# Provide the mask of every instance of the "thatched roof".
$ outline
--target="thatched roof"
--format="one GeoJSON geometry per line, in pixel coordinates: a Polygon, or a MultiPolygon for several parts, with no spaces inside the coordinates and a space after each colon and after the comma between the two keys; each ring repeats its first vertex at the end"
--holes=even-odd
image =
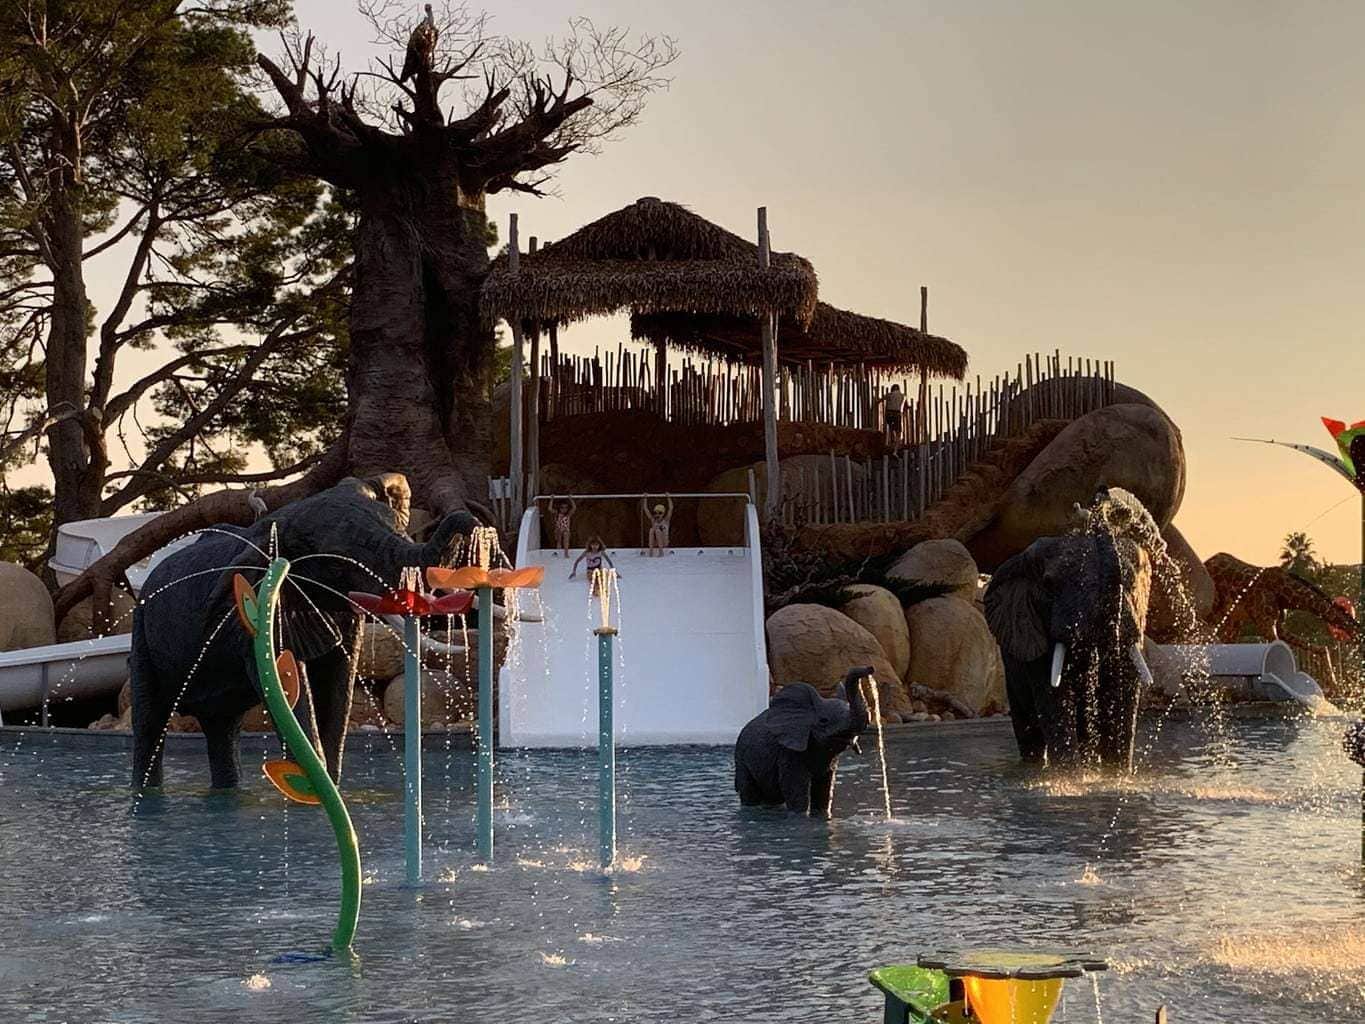
{"type": "Polygon", "coordinates": [[[637,313],[679,312],[757,316],[764,313],[779,313],[784,320],[809,321],[817,304],[818,284],[812,264],[794,253],[772,253],[769,270],[759,269],[757,246],[674,203],[647,197],[601,218],[533,254],[520,254],[518,273],[509,271],[506,253],[496,259],[482,289],[482,309],[486,318],[568,322],[628,310],[637,313]]]}
{"type": "MultiPolygon", "coordinates": [[[[842,310],[820,301],[806,328],[786,318],[779,319],[777,350],[781,361],[847,364],[856,363],[896,370],[926,370],[931,375],[963,379],[968,361],[966,352],[953,342],[895,322],[842,310]]],[[[713,352],[732,358],[761,351],[760,326],[755,318],[718,314],[660,313],[636,314],[631,317],[632,338],[713,352]]]]}

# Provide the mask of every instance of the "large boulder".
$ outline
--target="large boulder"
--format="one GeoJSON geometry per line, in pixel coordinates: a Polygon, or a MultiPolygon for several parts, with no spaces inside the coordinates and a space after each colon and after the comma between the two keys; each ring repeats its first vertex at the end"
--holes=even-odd
{"type": "MultiPolygon", "coordinates": [[[[87,597],[75,605],[62,620],[57,629],[57,641],[62,643],[92,639],[98,635],[92,630],[93,598],[87,597]]],[[[111,591],[110,612],[111,620],[110,634],[132,633],[132,613],[137,603],[131,594],[119,587],[113,587],[111,591]]],[[[158,599],[174,600],[174,591],[170,590],[158,599]]]]}
{"type": "Polygon", "coordinates": [[[770,669],[775,685],[779,688],[794,682],[807,682],[826,696],[833,695],[849,668],[871,664],[878,683],[879,698],[884,719],[897,720],[909,712],[909,700],[894,668],[874,635],[845,614],[825,606],[809,604],[790,604],[776,611],[766,622],[770,669]]]}
{"type": "Polygon", "coordinates": [[[966,546],[954,539],[936,539],[922,542],[909,549],[888,570],[886,575],[915,582],[947,584],[953,587],[951,595],[971,603],[975,600],[979,582],[978,568],[966,546]]]}
{"type": "MultiPolygon", "coordinates": [[[[742,502],[701,501],[697,513],[697,527],[700,543],[704,546],[717,547],[742,545],[744,541],[744,506],[742,502]]],[[[822,494],[827,494],[832,471],[830,458],[826,455],[807,454],[791,456],[779,461],[784,498],[793,498],[799,492],[802,479],[809,485],[819,484],[822,494]]],[[[704,489],[709,493],[750,493],[749,474],[753,473],[759,509],[765,506],[767,491],[767,472],[765,460],[727,470],[716,476],[704,489]]],[[[851,469],[854,486],[860,487],[866,475],[864,467],[854,462],[851,469]]],[[[840,487],[846,487],[848,474],[844,460],[840,459],[838,463],[840,487]]],[[[841,498],[840,508],[846,500],[841,498]]]]}
{"type": "Polygon", "coordinates": [[[1162,531],[1171,565],[1157,567],[1150,601],[1146,631],[1148,635],[1162,642],[1191,642],[1186,632],[1191,625],[1191,615],[1199,622],[1207,621],[1213,610],[1217,597],[1215,584],[1205,565],[1175,525],[1171,524],[1162,531]]]}
{"type": "MultiPolygon", "coordinates": [[[[421,717],[423,727],[451,724],[472,718],[475,706],[475,692],[467,686],[463,678],[440,670],[427,670],[422,673],[421,717]]],[[[400,676],[391,681],[383,690],[383,717],[401,728],[405,723],[405,710],[406,690],[404,678],[400,676]]]]}
{"type": "Polygon", "coordinates": [[[909,637],[903,609],[895,595],[883,588],[867,584],[853,584],[846,589],[855,596],[839,610],[860,625],[876,638],[898,678],[902,679],[909,665],[909,637]]]}
{"type": "Polygon", "coordinates": [[[1180,431],[1164,413],[1149,404],[1125,403],[1098,409],[1068,424],[1007,488],[991,521],[966,542],[978,565],[989,572],[1040,537],[1061,535],[1074,525],[1074,503],[1088,506],[1096,490],[1102,486],[1121,486],[1137,496],[1162,528],[1168,526],[1180,506],[1185,486],[1185,460],[1180,431]]]}
{"type": "Polygon", "coordinates": [[[1003,664],[998,647],[984,617],[973,604],[947,596],[917,602],[905,611],[909,634],[911,657],[906,683],[921,685],[950,694],[978,713],[992,708],[1002,710],[1007,707],[1003,664]]]}
{"type": "Polygon", "coordinates": [[[50,645],[56,642],[53,602],[50,594],[40,578],[20,565],[8,562],[0,562],[0,652],[50,645]]]}

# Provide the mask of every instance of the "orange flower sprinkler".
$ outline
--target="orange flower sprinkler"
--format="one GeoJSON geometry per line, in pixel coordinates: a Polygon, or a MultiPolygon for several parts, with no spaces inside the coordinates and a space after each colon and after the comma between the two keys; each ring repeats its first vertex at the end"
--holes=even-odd
{"type": "MultiPolygon", "coordinates": [[[[455,568],[430,567],[426,571],[427,584],[434,590],[464,589],[475,591],[478,607],[478,659],[479,673],[476,788],[477,796],[477,829],[479,853],[485,863],[491,863],[493,855],[492,800],[493,738],[492,699],[493,652],[492,647],[492,590],[533,589],[539,587],[544,577],[544,568],[535,566],[516,569],[490,569],[486,563],[455,568]]],[[[481,561],[486,562],[492,545],[488,538],[475,538],[481,561]]]]}

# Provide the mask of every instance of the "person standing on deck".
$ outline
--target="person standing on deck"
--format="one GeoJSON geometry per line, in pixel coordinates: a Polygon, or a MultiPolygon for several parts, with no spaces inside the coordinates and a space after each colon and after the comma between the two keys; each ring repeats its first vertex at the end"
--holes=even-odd
{"type": "Polygon", "coordinates": [[[884,428],[889,442],[894,450],[898,447],[903,435],[902,414],[906,400],[906,396],[900,389],[899,384],[893,384],[888,393],[877,403],[885,406],[884,428]]]}

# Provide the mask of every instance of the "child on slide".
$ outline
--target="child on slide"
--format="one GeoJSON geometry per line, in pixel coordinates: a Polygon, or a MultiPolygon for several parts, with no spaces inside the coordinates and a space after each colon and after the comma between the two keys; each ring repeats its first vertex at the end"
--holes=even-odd
{"type": "Polygon", "coordinates": [[[617,578],[621,578],[621,573],[616,568],[606,551],[600,536],[594,534],[589,540],[584,550],[575,561],[569,579],[576,578],[579,563],[586,561],[586,567],[588,571],[588,582],[594,587],[593,596],[599,596],[597,589],[597,582],[601,577],[594,571],[601,569],[604,559],[610,568],[616,571],[617,578]]]}
{"type": "Polygon", "coordinates": [[[647,553],[651,557],[660,557],[665,553],[664,549],[668,547],[671,523],[674,507],[671,495],[666,495],[668,506],[658,502],[650,510],[647,498],[641,498],[641,508],[649,522],[648,541],[648,550],[641,552],[642,556],[647,553]]]}
{"type": "Polygon", "coordinates": [[[572,497],[555,497],[551,503],[551,510],[554,514],[553,523],[555,539],[556,557],[562,551],[563,557],[568,558],[571,536],[571,521],[576,508],[576,503],[572,497]]]}

